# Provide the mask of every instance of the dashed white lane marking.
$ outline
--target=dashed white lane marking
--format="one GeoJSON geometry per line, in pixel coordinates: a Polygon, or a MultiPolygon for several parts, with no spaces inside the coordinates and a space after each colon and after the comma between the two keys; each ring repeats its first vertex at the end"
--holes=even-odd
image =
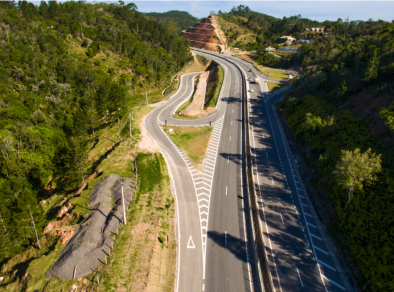
{"type": "Polygon", "coordinates": [[[274,182],[272,177],[271,176],[272,185],[274,185],[274,182]]]}
{"type": "Polygon", "coordinates": [[[229,163],[229,157],[227,162],[229,163]]]}
{"type": "Polygon", "coordinates": [[[231,137],[230,135],[229,141],[231,141],[231,137]]]}
{"type": "Polygon", "coordinates": [[[282,223],[283,225],[284,223],[282,213],[280,211],[280,215],[282,223]]]}
{"type": "Polygon", "coordinates": [[[298,268],[296,268],[299,278],[300,282],[302,287],[304,287],[300,274],[298,268]]]}

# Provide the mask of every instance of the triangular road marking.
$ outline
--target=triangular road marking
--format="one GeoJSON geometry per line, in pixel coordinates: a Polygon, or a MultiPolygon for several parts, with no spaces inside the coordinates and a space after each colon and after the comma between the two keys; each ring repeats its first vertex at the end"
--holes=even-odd
{"type": "Polygon", "coordinates": [[[193,241],[191,235],[190,236],[188,243],[187,248],[195,248],[194,242],[193,241]]]}

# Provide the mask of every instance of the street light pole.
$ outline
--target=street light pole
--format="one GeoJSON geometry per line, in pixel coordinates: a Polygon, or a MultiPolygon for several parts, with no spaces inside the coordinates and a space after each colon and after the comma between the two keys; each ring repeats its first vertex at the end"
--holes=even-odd
{"type": "Polygon", "coordinates": [[[124,216],[124,224],[128,223],[126,221],[126,212],[124,200],[123,184],[123,182],[121,182],[122,197],[124,216]]]}
{"type": "Polygon", "coordinates": [[[146,102],[148,106],[148,102],[147,91],[146,84],[145,86],[146,96],[146,102]]]}

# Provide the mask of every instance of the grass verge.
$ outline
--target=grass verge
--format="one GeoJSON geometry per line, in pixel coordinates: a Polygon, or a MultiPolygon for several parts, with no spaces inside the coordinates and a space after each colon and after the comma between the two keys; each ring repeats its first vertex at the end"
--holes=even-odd
{"type": "Polygon", "coordinates": [[[224,74],[223,69],[219,66],[215,66],[211,71],[208,78],[207,84],[206,97],[204,107],[216,107],[216,106],[220,92],[223,82],[224,74]]]}
{"type": "Polygon", "coordinates": [[[274,91],[279,89],[285,86],[285,84],[272,82],[266,82],[270,90],[270,91],[274,91]]]}
{"type": "Polygon", "coordinates": [[[273,70],[267,71],[269,70],[263,70],[262,73],[267,76],[274,79],[281,80],[288,80],[289,78],[289,74],[285,71],[277,70],[273,70]]]}
{"type": "Polygon", "coordinates": [[[180,72],[179,76],[190,73],[197,72],[201,72],[205,71],[207,67],[211,64],[212,60],[211,60],[199,55],[196,55],[196,60],[197,58],[198,63],[196,62],[194,58],[193,59],[191,64],[186,68],[182,71],[180,72]]]}
{"type": "Polygon", "coordinates": [[[163,128],[172,140],[189,158],[194,165],[199,169],[202,161],[205,155],[208,144],[213,127],[182,127],[164,126],[163,128]],[[169,133],[170,128],[174,130],[174,134],[169,133]]]}

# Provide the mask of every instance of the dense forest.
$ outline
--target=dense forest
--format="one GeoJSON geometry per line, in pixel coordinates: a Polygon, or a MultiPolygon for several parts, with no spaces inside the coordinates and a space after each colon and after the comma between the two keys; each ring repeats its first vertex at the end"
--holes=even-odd
{"type": "Polygon", "coordinates": [[[0,6],[0,198],[0,262],[21,251],[35,241],[34,223],[39,235],[48,220],[39,202],[47,198],[54,187],[60,193],[75,189],[92,170],[86,168],[87,143],[91,134],[107,123],[116,122],[127,113],[127,109],[145,103],[145,91],[161,90],[168,85],[169,78],[190,60],[188,41],[154,19],[145,16],[137,11],[137,7],[132,3],[125,5],[121,1],[117,4],[90,4],[83,1],[58,3],[54,1],[42,1],[38,7],[30,2],[1,1],[0,6]]]}
{"type": "Polygon", "coordinates": [[[314,21],[306,18],[302,18],[301,15],[289,17],[283,17],[283,19],[276,18],[265,14],[252,11],[248,6],[240,5],[237,7],[233,7],[230,12],[226,13],[219,11],[217,15],[230,22],[232,22],[253,32],[259,38],[256,38],[257,42],[250,46],[246,46],[245,49],[262,51],[266,48],[266,44],[273,44],[280,37],[284,35],[292,35],[299,39],[300,33],[304,32],[306,28],[310,28],[322,25],[318,21],[314,21]]]}
{"type": "Polygon", "coordinates": [[[183,11],[172,10],[164,13],[158,13],[154,12],[150,13],[144,13],[145,15],[153,18],[158,20],[159,22],[164,24],[168,29],[172,29],[175,33],[179,34],[183,31],[197,23],[200,20],[198,18],[194,17],[187,12],[183,11]]]}
{"type": "Polygon", "coordinates": [[[303,67],[304,77],[294,82],[296,86],[294,90],[287,94],[280,105],[313,173],[312,185],[320,195],[332,203],[335,214],[331,214],[334,225],[344,234],[346,245],[362,273],[356,276],[361,289],[366,284],[365,291],[394,291],[394,285],[394,219],[393,215],[394,201],[394,72],[394,23],[371,20],[361,24],[336,22],[331,24],[333,32],[316,37],[314,44],[303,44],[292,60],[303,67]]]}

